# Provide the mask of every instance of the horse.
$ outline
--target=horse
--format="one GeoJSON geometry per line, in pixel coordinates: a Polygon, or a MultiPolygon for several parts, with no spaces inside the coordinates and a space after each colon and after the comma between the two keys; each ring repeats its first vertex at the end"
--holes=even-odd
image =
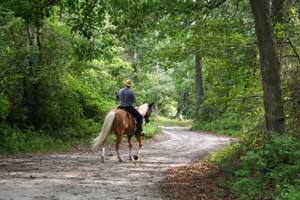
{"type": "MultiPolygon", "coordinates": [[[[129,154],[129,160],[137,160],[140,158],[142,145],[142,135],[135,135],[138,142],[138,150],[137,154],[133,158],[131,153],[132,147],[131,138],[134,134],[136,130],[136,122],[132,116],[125,110],[121,109],[112,109],[106,116],[103,124],[102,129],[98,136],[92,141],[92,150],[96,150],[100,146],[102,146],[102,154],[101,159],[104,163],[105,149],[105,144],[108,137],[113,131],[116,135],[116,139],[115,148],[117,153],[117,157],[120,163],[122,160],[119,151],[119,146],[122,140],[123,135],[127,135],[128,140],[129,154]]],[[[146,103],[136,108],[143,117],[148,124],[154,103],[148,104],[146,103]]]]}

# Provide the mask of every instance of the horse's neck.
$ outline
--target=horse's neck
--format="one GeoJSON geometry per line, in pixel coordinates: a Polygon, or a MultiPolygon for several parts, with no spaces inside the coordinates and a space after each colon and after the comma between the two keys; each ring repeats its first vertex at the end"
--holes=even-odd
{"type": "Polygon", "coordinates": [[[140,106],[139,105],[138,110],[142,116],[145,116],[147,112],[148,106],[148,104],[144,104],[140,106]]]}

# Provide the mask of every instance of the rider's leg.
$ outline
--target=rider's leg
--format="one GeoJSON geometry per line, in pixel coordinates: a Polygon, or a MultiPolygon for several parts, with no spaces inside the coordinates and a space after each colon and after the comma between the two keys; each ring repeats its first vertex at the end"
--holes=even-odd
{"type": "Polygon", "coordinates": [[[142,134],[142,130],[143,116],[133,107],[128,107],[127,111],[128,109],[128,113],[129,112],[136,118],[137,122],[137,129],[136,133],[139,135],[140,134],[142,134]]]}

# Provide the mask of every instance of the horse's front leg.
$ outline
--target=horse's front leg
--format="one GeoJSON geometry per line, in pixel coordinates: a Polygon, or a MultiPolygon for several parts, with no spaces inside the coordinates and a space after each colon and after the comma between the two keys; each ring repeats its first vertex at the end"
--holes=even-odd
{"type": "Polygon", "coordinates": [[[117,136],[117,138],[115,146],[117,154],[117,155],[119,162],[123,162],[122,161],[119,151],[119,147],[122,140],[122,134],[116,134],[117,136]]]}
{"type": "Polygon", "coordinates": [[[142,142],[142,136],[141,135],[137,135],[136,138],[138,142],[138,145],[137,158],[136,160],[139,160],[141,156],[142,142]]]}
{"type": "Polygon", "coordinates": [[[129,154],[129,160],[133,160],[132,155],[132,146],[133,146],[131,142],[131,137],[133,136],[127,135],[128,140],[129,154]]]}

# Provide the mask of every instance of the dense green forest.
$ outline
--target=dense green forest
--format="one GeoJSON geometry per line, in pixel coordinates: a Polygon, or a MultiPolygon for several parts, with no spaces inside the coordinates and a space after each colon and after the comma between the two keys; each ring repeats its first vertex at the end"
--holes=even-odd
{"type": "MultiPolygon", "coordinates": [[[[193,129],[217,132],[241,138],[241,142],[230,146],[212,159],[226,175],[227,188],[242,199],[297,199],[300,194],[300,147],[300,1],[290,0],[112,0],[3,0],[0,5],[0,154],[61,150],[71,146],[80,141],[90,141],[100,130],[101,124],[107,112],[118,105],[114,95],[122,87],[125,79],[131,78],[135,84],[134,89],[137,96],[137,105],[147,102],[155,102],[157,115],[172,118],[193,120],[193,129]]],[[[152,122],[148,128],[149,135],[157,131],[157,124],[152,122]]]]}

